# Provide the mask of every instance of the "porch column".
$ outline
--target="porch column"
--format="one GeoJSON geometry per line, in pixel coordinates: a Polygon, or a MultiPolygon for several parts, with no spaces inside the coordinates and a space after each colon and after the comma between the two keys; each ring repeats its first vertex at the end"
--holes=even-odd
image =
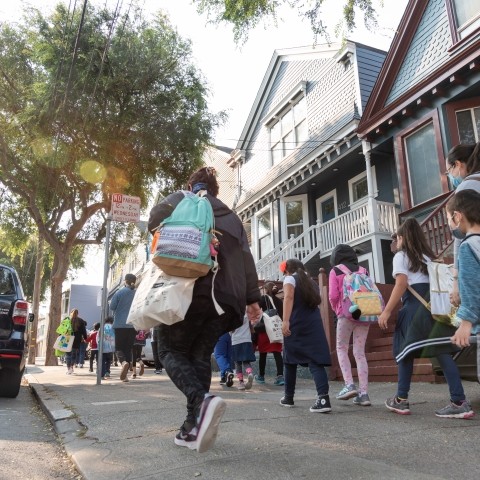
{"type": "Polygon", "coordinates": [[[381,245],[381,241],[377,233],[379,232],[378,209],[375,197],[374,187],[371,163],[371,143],[362,140],[362,148],[365,160],[368,192],[368,203],[367,207],[368,213],[368,218],[369,232],[371,236],[372,253],[374,268],[374,272],[375,281],[381,283],[385,283],[385,278],[381,245]]]}

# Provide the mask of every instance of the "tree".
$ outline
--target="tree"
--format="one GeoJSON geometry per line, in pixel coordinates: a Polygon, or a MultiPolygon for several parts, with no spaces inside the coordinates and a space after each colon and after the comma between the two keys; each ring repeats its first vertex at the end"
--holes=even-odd
{"type": "MultiPolygon", "coordinates": [[[[29,10],[21,24],[2,24],[0,28],[0,181],[25,209],[52,251],[50,323],[47,339],[46,365],[56,365],[52,347],[56,336],[55,331],[60,321],[62,285],[75,252],[90,244],[99,244],[105,236],[106,214],[110,208],[110,194],[118,192],[140,197],[144,207],[155,184],[169,191],[184,184],[192,170],[200,164],[203,150],[211,140],[213,130],[223,118],[208,113],[207,90],[200,72],[193,66],[190,43],[181,38],[165,16],[158,14],[154,20],[146,21],[137,5],[130,5],[125,13],[90,6],[84,1],[82,10],[69,10],[61,3],[46,18],[37,10],[29,10]]],[[[128,224],[122,229],[126,239],[134,225],[128,224]]]]}
{"type": "MultiPolygon", "coordinates": [[[[309,20],[315,40],[319,36],[329,40],[329,31],[322,19],[322,8],[329,0],[312,0],[308,1],[302,0],[192,0],[200,14],[206,13],[212,23],[218,24],[223,22],[233,24],[234,41],[241,44],[248,39],[248,33],[260,23],[264,22],[266,26],[272,23],[276,26],[280,9],[285,6],[297,9],[299,16],[309,20]]],[[[376,18],[373,0],[343,0],[343,16],[340,20],[336,30],[340,30],[343,22],[347,31],[352,31],[356,25],[356,9],[362,11],[365,25],[371,27],[376,25],[376,18]]],[[[384,0],[379,0],[381,6],[384,0]]]]}

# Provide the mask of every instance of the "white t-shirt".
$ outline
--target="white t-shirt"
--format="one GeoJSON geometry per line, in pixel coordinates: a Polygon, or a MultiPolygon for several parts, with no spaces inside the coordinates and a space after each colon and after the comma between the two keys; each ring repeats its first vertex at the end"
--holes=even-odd
{"type": "Polygon", "coordinates": [[[295,277],[289,275],[284,278],[283,285],[284,285],[288,284],[293,285],[294,289],[296,285],[295,277]]]}
{"type": "MultiPolygon", "coordinates": [[[[408,284],[411,285],[419,283],[429,283],[429,279],[428,275],[421,272],[421,271],[415,272],[409,271],[409,260],[407,255],[404,251],[400,251],[395,254],[393,261],[393,268],[392,275],[394,278],[399,274],[403,274],[407,276],[408,284]]],[[[432,260],[427,257],[428,256],[424,256],[424,260],[427,264],[432,260]]]]}

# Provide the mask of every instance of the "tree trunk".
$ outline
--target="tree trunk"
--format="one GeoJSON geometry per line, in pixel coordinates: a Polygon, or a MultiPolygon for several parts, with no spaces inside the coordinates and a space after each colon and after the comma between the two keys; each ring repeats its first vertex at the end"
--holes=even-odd
{"type": "Polygon", "coordinates": [[[30,324],[31,326],[29,340],[28,364],[34,365],[37,352],[37,331],[39,316],[39,310],[41,287],[41,281],[43,265],[44,241],[43,236],[39,234],[38,238],[37,255],[34,284],[33,303],[32,309],[34,316],[34,321],[30,324]]]}
{"type": "Polygon", "coordinates": [[[57,247],[54,252],[54,258],[51,282],[51,294],[49,314],[48,330],[46,347],[45,366],[52,366],[58,365],[57,358],[53,346],[58,335],[56,332],[61,320],[62,308],[62,293],[63,283],[67,275],[69,264],[70,255],[71,251],[66,251],[57,247]]]}

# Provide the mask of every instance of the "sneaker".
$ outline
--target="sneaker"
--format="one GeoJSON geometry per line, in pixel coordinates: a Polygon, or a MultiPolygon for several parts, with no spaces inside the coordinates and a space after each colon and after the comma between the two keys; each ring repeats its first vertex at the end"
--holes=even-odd
{"type": "Polygon", "coordinates": [[[80,364],[79,367],[80,368],[84,368],[84,364],[80,364]]]}
{"type": "Polygon", "coordinates": [[[275,386],[283,386],[285,384],[283,375],[278,375],[275,380],[274,383],[275,386]]]}
{"type": "Polygon", "coordinates": [[[130,366],[131,365],[127,362],[126,362],[122,364],[120,376],[120,380],[124,381],[127,380],[127,374],[129,370],[130,366]]]}
{"type": "Polygon", "coordinates": [[[90,367],[89,372],[93,372],[93,369],[91,368],[90,367]]]}
{"type": "Polygon", "coordinates": [[[200,411],[199,419],[197,423],[198,432],[197,437],[197,452],[202,453],[213,447],[218,433],[218,427],[226,409],[226,404],[224,400],[217,396],[210,395],[204,399],[200,411]]]}
{"type": "Polygon", "coordinates": [[[355,384],[351,384],[349,385],[345,385],[341,391],[336,395],[336,399],[341,400],[347,400],[354,397],[358,394],[355,384]]]}
{"type": "Polygon", "coordinates": [[[252,388],[253,380],[254,378],[252,373],[248,374],[246,383],[245,384],[245,390],[250,390],[252,388]]]}
{"type": "Polygon", "coordinates": [[[221,385],[225,385],[227,380],[225,375],[224,375],[220,377],[220,381],[219,384],[221,385]]]}
{"type": "Polygon", "coordinates": [[[144,374],[145,368],[143,361],[140,360],[138,363],[139,365],[139,376],[142,376],[144,374]]]}
{"type": "Polygon", "coordinates": [[[400,400],[395,396],[391,398],[390,398],[385,401],[385,406],[390,410],[396,413],[403,415],[408,415],[411,413],[409,408],[409,404],[408,400],[400,400]]]}
{"type": "Polygon", "coordinates": [[[108,372],[105,373],[105,378],[108,378],[106,379],[110,378],[110,373],[108,372]]]}
{"type": "Polygon", "coordinates": [[[229,372],[227,373],[226,386],[228,387],[232,387],[234,382],[234,376],[233,372],[229,372]]]}
{"type": "Polygon", "coordinates": [[[162,369],[157,369],[153,372],[156,374],[162,374],[162,369]]]}
{"type": "Polygon", "coordinates": [[[367,393],[363,393],[365,394],[359,394],[353,399],[353,403],[354,405],[365,406],[371,406],[371,403],[369,397],[367,393]]]}
{"type": "Polygon", "coordinates": [[[309,408],[310,412],[323,413],[328,413],[332,411],[331,406],[329,398],[329,395],[319,395],[313,406],[309,408]]]}
{"type": "Polygon", "coordinates": [[[246,390],[246,386],[244,382],[243,381],[239,381],[238,386],[237,384],[237,389],[240,390],[246,390]]]}
{"type": "Polygon", "coordinates": [[[67,375],[71,375],[73,373],[73,369],[69,368],[68,368],[66,373],[67,375]]]}
{"type": "Polygon", "coordinates": [[[283,406],[289,408],[290,408],[294,407],[294,403],[293,398],[285,396],[281,398],[279,403],[283,406]]]}
{"type": "Polygon", "coordinates": [[[450,418],[467,419],[472,418],[475,414],[469,402],[464,400],[460,406],[452,402],[443,408],[435,412],[436,416],[442,418],[450,418]]]}
{"type": "Polygon", "coordinates": [[[265,380],[264,376],[259,375],[255,375],[254,378],[256,382],[257,383],[261,384],[265,384],[265,380]]]}
{"type": "Polygon", "coordinates": [[[186,447],[193,450],[197,449],[197,429],[195,426],[190,432],[186,432],[182,424],[182,426],[177,434],[174,439],[174,443],[178,446],[186,447]]]}

